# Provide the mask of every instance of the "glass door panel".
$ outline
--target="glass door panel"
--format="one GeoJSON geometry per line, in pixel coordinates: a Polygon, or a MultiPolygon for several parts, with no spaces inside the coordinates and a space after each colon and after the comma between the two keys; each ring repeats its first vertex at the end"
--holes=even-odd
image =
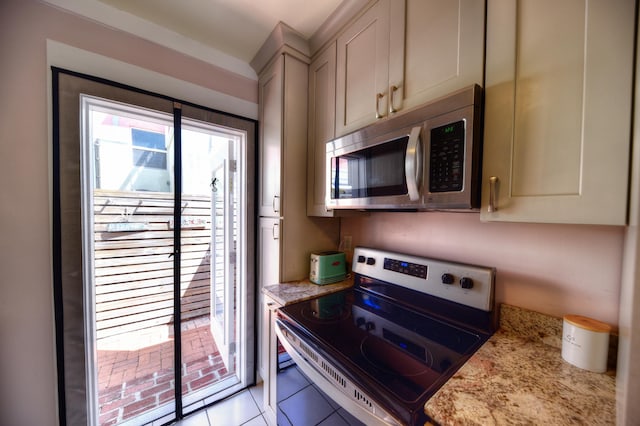
{"type": "Polygon", "coordinates": [[[182,181],[181,279],[182,353],[182,393],[186,412],[191,411],[191,407],[197,407],[200,401],[211,402],[216,398],[217,393],[240,382],[236,352],[235,306],[239,272],[235,265],[236,251],[239,245],[237,227],[238,220],[236,212],[238,187],[234,185],[236,172],[236,152],[242,135],[209,123],[183,119],[181,137],[182,181]]]}
{"type": "Polygon", "coordinates": [[[213,170],[211,201],[212,199],[212,231],[211,254],[212,264],[211,285],[211,329],[224,364],[227,371],[232,371],[234,367],[233,358],[234,353],[233,342],[233,318],[229,317],[233,311],[235,284],[234,270],[235,266],[235,255],[234,210],[232,177],[229,165],[233,160],[225,159],[213,170]]]}
{"type": "Polygon", "coordinates": [[[84,186],[91,214],[88,218],[93,230],[89,243],[92,247],[91,272],[93,283],[86,293],[92,308],[90,326],[93,332],[94,373],[97,398],[97,417],[100,425],[125,423],[144,424],[159,417],[175,417],[173,314],[173,240],[171,227],[174,205],[174,187],[171,173],[174,143],[173,116],[91,97],[82,97],[86,122],[84,152],[85,163],[91,165],[85,172],[84,186]]]}

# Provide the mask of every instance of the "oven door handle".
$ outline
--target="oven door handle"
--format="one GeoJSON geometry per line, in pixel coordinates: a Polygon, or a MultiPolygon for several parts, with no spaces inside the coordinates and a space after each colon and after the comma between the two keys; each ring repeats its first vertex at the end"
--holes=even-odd
{"type": "Polygon", "coordinates": [[[415,201],[419,199],[419,188],[422,175],[422,146],[420,136],[421,127],[413,127],[411,131],[407,145],[405,156],[405,171],[408,194],[411,201],[415,201]]]}

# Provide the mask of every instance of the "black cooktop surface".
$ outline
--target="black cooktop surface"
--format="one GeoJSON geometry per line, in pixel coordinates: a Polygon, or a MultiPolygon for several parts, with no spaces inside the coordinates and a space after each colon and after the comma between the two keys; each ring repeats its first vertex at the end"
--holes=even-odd
{"type": "Polygon", "coordinates": [[[341,371],[375,398],[399,413],[422,412],[424,403],[464,362],[487,339],[488,335],[448,323],[438,316],[428,315],[428,300],[412,298],[409,305],[392,300],[386,296],[387,291],[376,291],[378,285],[367,278],[356,276],[356,288],[280,308],[280,319],[306,337],[305,341],[324,356],[334,361],[341,371]]]}

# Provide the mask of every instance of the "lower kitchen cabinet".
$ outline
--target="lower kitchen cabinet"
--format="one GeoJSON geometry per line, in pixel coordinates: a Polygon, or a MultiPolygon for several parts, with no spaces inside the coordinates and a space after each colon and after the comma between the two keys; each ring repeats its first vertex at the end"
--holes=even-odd
{"type": "Polygon", "coordinates": [[[264,294],[264,307],[262,311],[262,324],[261,333],[264,338],[262,345],[262,362],[265,367],[265,376],[263,376],[264,385],[263,390],[264,396],[263,400],[266,420],[271,425],[275,426],[277,423],[277,394],[276,383],[278,360],[277,337],[275,333],[275,312],[280,306],[277,302],[264,294]]]}
{"type": "MultiPolygon", "coordinates": [[[[257,263],[258,291],[258,309],[264,314],[267,304],[261,290],[265,286],[276,284],[280,282],[280,244],[279,240],[280,222],[280,218],[259,218],[258,223],[258,246],[259,260],[257,263]]],[[[268,375],[268,353],[262,348],[266,348],[269,322],[263,314],[258,317],[258,346],[259,350],[258,367],[258,373],[264,380],[268,375]]]]}

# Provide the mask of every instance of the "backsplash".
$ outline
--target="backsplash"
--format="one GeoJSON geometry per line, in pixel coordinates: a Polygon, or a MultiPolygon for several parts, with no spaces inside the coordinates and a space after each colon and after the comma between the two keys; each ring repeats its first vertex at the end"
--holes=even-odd
{"type": "Polygon", "coordinates": [[[532,310],[559,318],[566,314],[584,315],[608,323],[616,330],[618,322],[621,264],[624,235],[624,227],[515,223],[490,223],[480,222],[478,213],[447,213],[443,212],[405,213],[374,212],[357,217],[341,218],[341,236],[352,236],[353,246],[373,247],[430,257],[496,267],[496,301],[532,310]]]}

